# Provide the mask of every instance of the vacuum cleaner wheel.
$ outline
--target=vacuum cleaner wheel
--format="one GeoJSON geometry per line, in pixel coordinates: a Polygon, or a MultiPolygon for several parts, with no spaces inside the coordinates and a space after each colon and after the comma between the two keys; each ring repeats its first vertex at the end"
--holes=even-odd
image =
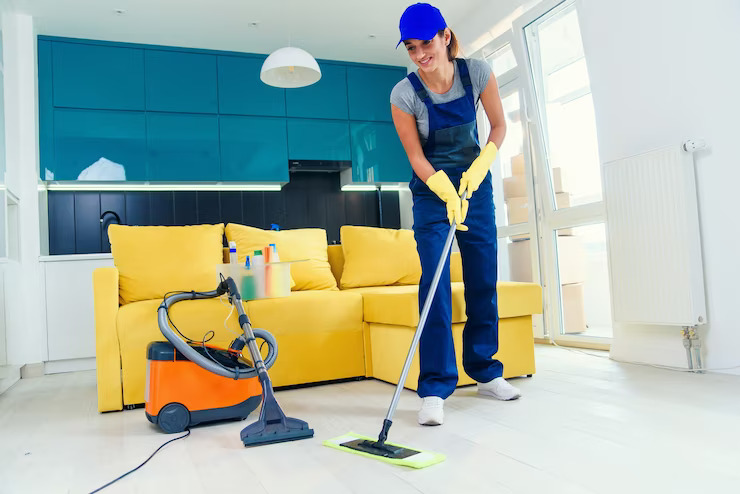
{"type": "Polygon", "coordinates": [[[190,425],[190,414],[187,408],[183,405],[179,403],[170,403],[162,407],[158,416],[158,424],[163,431],[167,433],[178,433],[183,431],[190,425]]]}

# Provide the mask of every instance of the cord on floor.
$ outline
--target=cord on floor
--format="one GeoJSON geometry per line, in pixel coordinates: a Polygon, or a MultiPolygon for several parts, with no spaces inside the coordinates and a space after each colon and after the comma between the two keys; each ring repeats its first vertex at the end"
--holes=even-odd
{"type": "Polygon", "coordinates": [[[115,479],[100,487],[91,492],[90,494],[93,494],[98,492],[109,486],[128,475],[134,472],[143,466],[158,452],[165,446],[170,443],[177,440],[182,439],[190,435],[190,429],[188,429],[186,433],[181,436],[171,439],[164,443],[156,450],[142,463],[133,469],[129,471],[115,479]]]}

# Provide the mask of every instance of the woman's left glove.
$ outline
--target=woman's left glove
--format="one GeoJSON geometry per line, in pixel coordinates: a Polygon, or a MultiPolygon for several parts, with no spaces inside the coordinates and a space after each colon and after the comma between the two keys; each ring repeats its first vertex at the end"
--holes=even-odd
{"type": "Polygon", "coordinates": [[[492,142],[488,142],[479,155],[462,175],[460,181],[458,195],[462,197],[463,193],[467,190],[467,200],[463,200],[462,209],[462,217],[464,222],[466,217],[468,208],[468,201],[472,195],[478,188],[486,176],[497,155],[498,151],[496,144],[492,142]]]}

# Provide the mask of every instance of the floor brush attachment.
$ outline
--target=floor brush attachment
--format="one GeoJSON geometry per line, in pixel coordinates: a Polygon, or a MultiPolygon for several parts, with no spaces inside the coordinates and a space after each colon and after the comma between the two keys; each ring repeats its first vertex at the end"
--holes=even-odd
{"type": "Polygon", "coordinates": [[[313,437],[314,432],[305,421],[285,416],[274,395],[271,383],[265,372],[262,382],[263,390],[263,401],[259,419],[242,430],[240,435],[244,446],[253,446],[297,440],[313,437]]]}

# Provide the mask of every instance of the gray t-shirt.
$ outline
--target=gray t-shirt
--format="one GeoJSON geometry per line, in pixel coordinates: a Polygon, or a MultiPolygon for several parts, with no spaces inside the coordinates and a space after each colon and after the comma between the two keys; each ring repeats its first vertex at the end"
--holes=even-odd
{"type": "MultiPolygon", "coordinates": [[[[428,139],[429,131],[429,119],[427,107],[416,94],[411,83],[408,78],[404,78],[393,88],[390,98],[391,103],[406,113],[412,115],[416,118],[417,126],[422,144],[428,139]]],[[[474,99],[477,112],[480,94],[485,88],[491,76],[491,68],[485,61],[477,59],[465,59],[467,63],[472,85],[474,99]]],[[[465,91],[455,62],[454,67],[455,72],[453,85],[450,90],[442,94],[432,92],[423,81],[419,78],[434,104],[445,103],[463,97],[465,91]]],[[[419,76],[418,69],[415,73],[419,76]]]]}

